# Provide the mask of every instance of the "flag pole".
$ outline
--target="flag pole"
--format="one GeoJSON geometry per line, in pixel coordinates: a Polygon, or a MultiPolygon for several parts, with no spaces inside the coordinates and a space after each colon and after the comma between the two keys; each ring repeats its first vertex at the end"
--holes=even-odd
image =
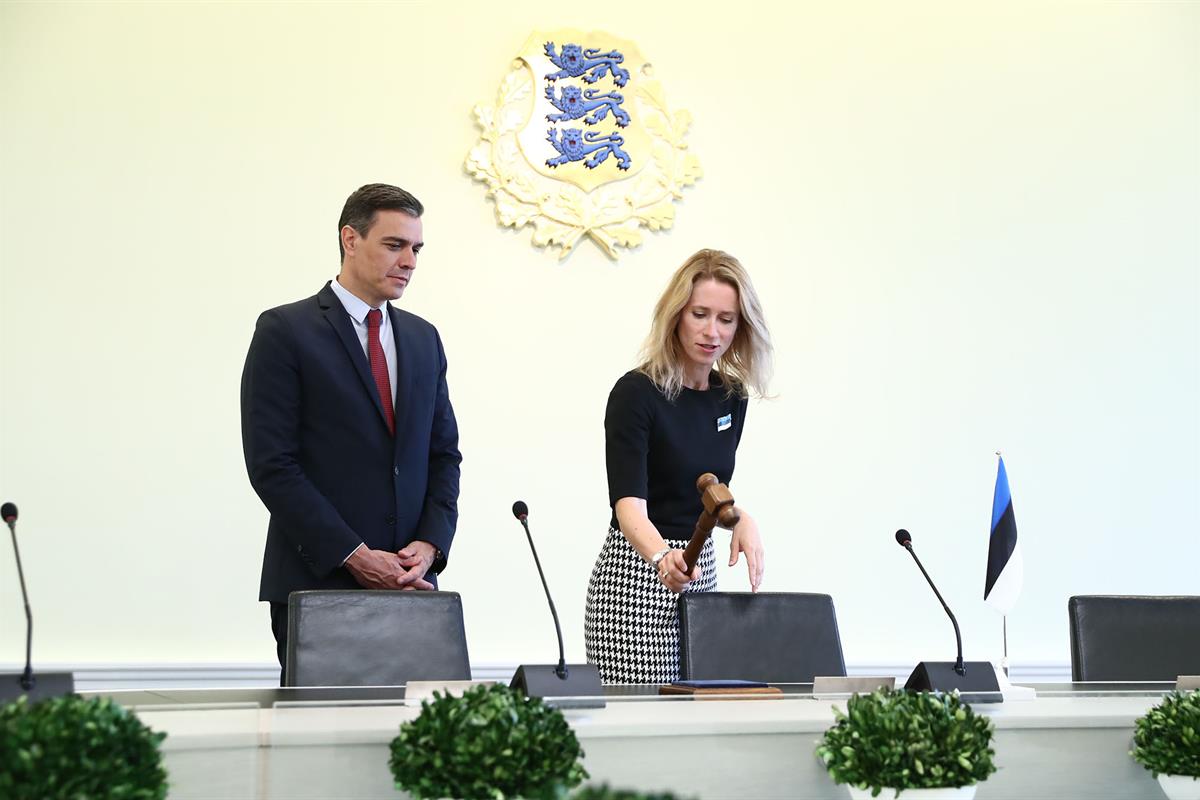
{"type": "Polygon", "coordinates": [[[1007,628],[1006,624],[1007,620],[1007,616],[1005,614],[1002,618],[1003,632],[1003,656],[1001,665],[1006,678],[1009,674],[1009,663],[1007,645],[1007,628]]]}
{"type": "MultiPolygon", "coordinates": [[[[1001,664],[1002,669],[1005,676],[1009,677],[1009,662],[1007,646],[1007,616],[1005,613],[1002,617],[1002,631],[1003,653],[1001,664]]],[[[1002,459],[1002,453],[1000,449],[994,452],[999,459],[1002,459]]]]}

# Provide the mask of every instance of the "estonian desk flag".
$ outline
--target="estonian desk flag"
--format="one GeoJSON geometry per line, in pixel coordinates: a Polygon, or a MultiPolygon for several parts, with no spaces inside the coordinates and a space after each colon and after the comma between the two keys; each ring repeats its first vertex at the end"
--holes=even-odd
{"type": "Polygon", "coordinates": [[[1002,457],[999,462],[994,495],[991,528],[984,596],[985,601],[1005,615],[1013,608],[1022,587],[1023,568],[1007,475],[1002,457]]]}

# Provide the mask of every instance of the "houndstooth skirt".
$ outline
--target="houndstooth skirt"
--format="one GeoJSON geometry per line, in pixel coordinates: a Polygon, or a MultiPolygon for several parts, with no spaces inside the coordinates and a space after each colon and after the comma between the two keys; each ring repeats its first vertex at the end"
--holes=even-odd
{"type": "MultiPolygon", "coordinates": [[[[677,613],[677,595],[659,581],[655,568],[646,562],[619,531],[610,528],[589,580],[585,614],[585,645],[588,662],[597,665],[603,684],[631,684],[668,683],[679,678],[679,625],[677,613]]],[[[699,559],[700,577],[684,591],[707,592],[716,590],[716,575],[713,543],[711,537],[705,544],[699,559]]],[[[666,544],[678,550],[687,546],[687,540],[668,539],[666,544]]]]}

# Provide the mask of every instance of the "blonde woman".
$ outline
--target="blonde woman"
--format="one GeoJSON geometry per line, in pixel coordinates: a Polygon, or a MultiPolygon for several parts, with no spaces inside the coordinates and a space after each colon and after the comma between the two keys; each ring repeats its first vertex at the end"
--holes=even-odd
{"type": "MultiPolygon", "coordinates": [[[[603,682],[610,684],[662,683],[679,678],[677,595],[684,591],[713,591],[716,587],[714,546],[710,538],[693,570],[688,572],[682,555],[702,506],[694,482],[704,472],[713,472],[725,484],[732,478],[750,393],[764,395],[773,351],[760,304],[747,272],[734,257],[722,251],[700,250],[677,269],[655,309],[651,332],[643,349],[641,365],[620,378],[610,393],[605,418],[607,474],[612,515],[608,535],[590,577],[585,616],[585,638],[588,660],[598,666],[603,682]]],[[[744,553],[752,591],[757,591],[764,569],[764,553],[756,522],[744,511],[732,534],[729,563],[732,567],[744,553]]]]}

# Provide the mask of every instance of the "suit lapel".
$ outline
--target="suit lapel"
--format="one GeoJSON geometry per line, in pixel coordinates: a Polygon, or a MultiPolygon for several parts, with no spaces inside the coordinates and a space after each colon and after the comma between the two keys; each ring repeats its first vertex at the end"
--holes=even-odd
{"type": "Polygon", "coordinates": [[[412,375],[411,354],[406,352],[401,334],[401,312],[387,304],[395,346],[397,379],[396,388],[396,402],[394,408],[397,432],[399,432],[405,410],[405,401],[410,395],[412,375]]]}
{"type": "Polygon", "coordinates": [[[370,366],[354,328],[353,323],[341,302],[328,284],[318,294],[319,305],[326,320],[332,327],[342,344],[366,391],[373,401],[382,423],[386,426],[386,419],[375,383],[370,371],[370,366]]]}

